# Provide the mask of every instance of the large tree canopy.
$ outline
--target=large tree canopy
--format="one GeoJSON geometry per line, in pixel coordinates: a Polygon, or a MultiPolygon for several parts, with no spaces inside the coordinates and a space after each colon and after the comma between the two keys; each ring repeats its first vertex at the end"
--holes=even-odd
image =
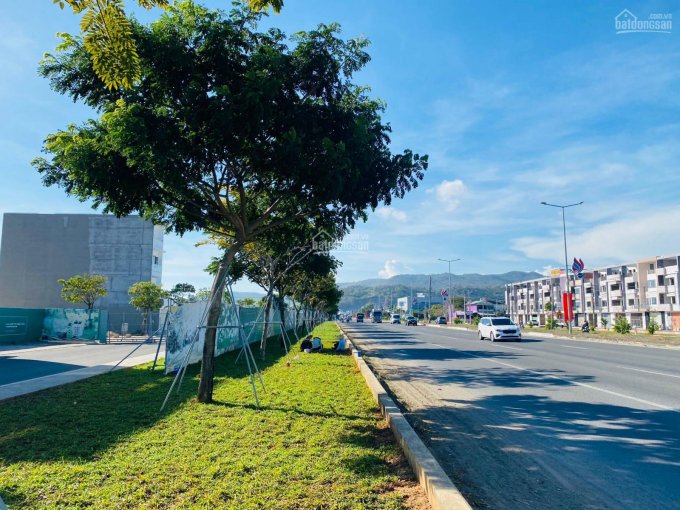
{"type": "MultiPolygon", "coordinates": [[[[132,33],[131,22],[126,13],[123,0],[52,0],[63,9],[68,4],[75,14],[82,14],[80,28],[84,43],[92,61],[93,69],[108,88],[129,88],[141,78],[140,61],[135,40],[132,33]]],[[[283,6],[283,0],[247,0],[247,5],[256,10],[267,10],[270,6],[277,14],[283,6]]],[[[170,4],[169,0],[136,0],[139,6],[149,10],[154,7],[167,8],[170,4]]]]}
{"type": "MultiPolygon", "coordinates": [[[[367,210],[402,196],[422,179],[428,160],[409,151],[392,155],[389,146],[390,127],[381,121],[382,103],[368,96],[367,89],[354,84],[351,77],[369,61],[366,39],[341,40],[338,26],[333,24],[287,38],[280,30],[256,31],[261,15],[242,7],[228,15],[186,2],[173,7],[148,27],[132,23],[140,60],[141,78],[132,88],[108,89],[98,77],[80,38],[67,36],[55,54],[47,56],[39,69],[55,89],[98,110],[100,117],[47,136],[44,149],[51,159],[38,158],[34,162],[46,185],[58,185],[81,200],[91,199],[105,211],[124,216],[136,212],[181,234],[191,230],[204,230],[231,241],[212,292],[215,297],[207,325],[216,326],[226,269],[243,245],[291,220],[311,218],[345,232],[366,215],[367,210]]],[[[203,363],[210,373],[214,346],[214,328],[207,330],[203,363]]],[[[211,400],[211,383],[198,399],[211,400]]]]}

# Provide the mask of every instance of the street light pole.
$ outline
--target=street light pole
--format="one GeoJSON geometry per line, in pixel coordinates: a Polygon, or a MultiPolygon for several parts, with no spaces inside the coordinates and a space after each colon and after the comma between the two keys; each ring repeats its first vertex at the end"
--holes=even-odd
{"type": "MultiPolygon", "coordinates": [[[[453,297],[451,292],[452,286],[451,262],[454,262],[462,260],[461,258],[451,259],[446,259],[438,258],[439,261],[448,262],[448,274],[449,278],[448,291],[448,298],[453,305],[453,297]]],[[[449,313],[449,326],[452,322],[452,315],[453,314],[449,313]]]]}
{"type": "MultiPolygon", "coordinates": [[[[543,205],[559,208],[562,210],[563,228],[564,249],[565,265],[566,292],[571,296],[569,282],[569,271],[567,251],[566,225],[565,216],[565,209],[583,204],[583,200],[582,202],[566,205],[559,205],[542,202],[540,203],[543,205]]],[[[568,324],[569,335],[572,336],[572,321],[569,319],[568,324]]],[[[571,308],[571,301],[569,298],[567,309],[571,308]]],[[[567,310],[563,310],[566,319],[566,314],[567,310]]],[[[572,317],[573,315],[573,307],[572,309],[572,317]]]]}

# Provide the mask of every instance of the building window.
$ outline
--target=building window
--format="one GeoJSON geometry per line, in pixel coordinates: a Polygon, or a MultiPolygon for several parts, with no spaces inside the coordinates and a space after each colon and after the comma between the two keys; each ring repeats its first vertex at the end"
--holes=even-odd
{"type": "Polygon", "coordinates": [[[607,307],[607,301],[601,301],[601,307],[607,307]]]}
{"type": "Polygon", "coordinates": [[[627,289],[630,290],[635,290],[636,288],[636,283],[634,282],[632,282],[627,284],[627,289]]]}
{"type": "Polygon", "coordinates": [[[664,284],[664,277],[663,275],[659,275],[657,278],[658,281],[657,282],[659,286],[663,286],[664,284]]]}
{"type": "Polygon", "coordinates": [[[628,301],[628,305],[630,306],[634,306],[635,304],[635,300],[633,299],[629,299],[628,301]]]}
{"type": "Polygon", "coordinates": [[[647,298],[647,304],[650,305],[656,305],[657,303],[657,298],[655,297],[649,297],[651,298],[647,298]]]}
{"type": "Polygon", "coordinates": [[[611,291],[616,291],[620,290],[620,288],[619,284],[612,284],[611,287],[611,291]]]}
{"type": "Polygon", "coordinates": [[[159,258],[158,256],[154,256],[153,259],[153,263],[154,265],[158,265],[159,263],[159,258]]]}
{"type": "Polygon", "coordinates": [[[647,281],[648,288],[656,288],[656,280],[652,279],[651,279],[647,281]]]}
{"type": "Polygon", "coordinates": [[[653,263],[650,263],[649,265],[649,269],[650,271],[654,271],[655,267],[653,263]]]}
{"type": "Polygon", "coordinates": [[[668,278],[667,283],[667,285],[671,285],[669,286],[675,285],[674,278],[668,278]]]}

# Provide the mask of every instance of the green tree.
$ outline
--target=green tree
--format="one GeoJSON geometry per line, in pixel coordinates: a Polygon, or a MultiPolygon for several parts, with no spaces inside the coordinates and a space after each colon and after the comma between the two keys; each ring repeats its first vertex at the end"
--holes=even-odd
{"type": "Polygon", "coordinates": [[[106,277],[101,275],[84,273],[86,274],[76,275],[68,279],[59,279],[58,281],[62,286],[61,295],[64,300],[73,303],[84,303],[90,312],[93,308],[98,298],[108,295],[105,287],[106,277]]]}
{"type": "Polygon", "coordinates": [[[631,325],[624,314],[617,314],[614,323],[613,327],[616,332],[622,334],[626,334],[630,333],[631,329],[631,325]]]}
{"type": "Polygon", "coordinates": [[[606,329],[608,324],[608,321],[605,317],[601,318],[601,324],[604,329],[606,329]]]}
{"type": "MultiPolygon", "coordinates": [[[[141,64],[132,28],[132,24],[126,13],[123,0],[52,0],[63,9],[66,5],[70,6],[75,14],[82,14],[80,29],[84,44],[90,56],[95,73],[109,89],[129,88],[141,78],[141,64]]],[[[283,6],[283,0],[247,0],[248,5],[255,10],[267,10],[270,6],[277,14],[283,6]]],[[[169,0],[137,0],[138,5],[146,9],[157,7],[164,9],[170,4],[169,0]]]]}
{"type": "Polygon", "coordinates": [[[178,283],[171,289],[169,293],[170,297],[175,303],[180,304],[187,302],[191,299],[191,295],[196,292],[195,287],[188,283],[178,283]]]}
{"type": "Polygon", "coordinates": [[[237,304],[240,306],[245,307],[252,307],[256,306],[258,302],[253,298],[249,297],[247,297],[237,300],[237,304]]]}
{"type": "Polygon", "coordinates": [[[195,300],[198,301],[205,301],[209,300],[210,296],[210,289],[203,287],[205,288],[199,288],[196,292],[194,296],[195,300]]]}
{"type": "Polygon", "coordinates": [[[548,302],[544,304],[544,310],[549,312],[552,311],[553,308],[552,303],[548,302]]]}
{"type": "Polygon", "coordinates": [[[128,89],[106,89],[94,71],[86,48],[78,38],[66,37],[56,55],[48,55],[39,69],[55,89],[100,111],[100,117],[47,136],[44,149],[52,159],[38,158],[34,162],[46,185],[60,185],[70,194],[120,216],[137,213],[180,234],[194,229],[215,234],[225,241],[225,251],[211,289],[212,303],[208,313],[198,398],[203,403],[212,401],[216,328],[227,274],[237,252],[263,234],[298,218],[322,218],[343,234],[366,217],[366,211],[403,196],[423,178],[428,160],[408,150],[396,155],[390,152],[390,127],[381,121],[383,103],[368,96],[366,88],[353,84],[352,76],[368,62],[365,39],[340,40],[336,24],[297,34],[290,41],[280,30],[255,31],[260,15],[245,9],[234,9],[230,16],[188,3],[178,3],[149,28],[132,22],[141,66],[140,80],[128,89]]]}
{"type": "Polygon", "coordinates": [[[647,326],[647,330],[650,335],[654,335],[660,328],[660,325],[656,322],[655,318],[651,318],[647,326]]]}
{"type": "Polygon", "coordinates": [[[160,310],[163,304],[163,298],[168,297],[168,292],[164,290],[158,285],[152,282],[145,281],[133,284],[128,290],[128,294],[131,296],[130,303],[132,305],[143,313],[146,326],[147,335],[149,331],[149,316],[150,312],[160,310]]]}

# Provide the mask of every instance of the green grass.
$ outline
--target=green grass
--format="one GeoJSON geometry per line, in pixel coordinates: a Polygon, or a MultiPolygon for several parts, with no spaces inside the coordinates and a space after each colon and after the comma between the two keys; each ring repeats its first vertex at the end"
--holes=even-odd
{"type": "MultiPolygon", "coordinates": [[[[147,366],[124,370],[0,403],[0,494],[11,509],[395,509],[407,508],[401,488],[414,486],[401,455],[350,356],[333,353],[303,354],[295,345],[290,368],[277,342],[270,341],[268,358],[258,359],[267,391],[259,389],[261,409],[256,410],[244,362],[234,363],[236,352],[218,358],[213,405],[202,405],[193,400],[198,382],[198,367],[191,367],[181,389],[163,414],[158,411],[173,378],[149,371],[147,366]]],[[[328,322],[314,330],[329,348],[338,334],[337,325],[328,322]]]]}

